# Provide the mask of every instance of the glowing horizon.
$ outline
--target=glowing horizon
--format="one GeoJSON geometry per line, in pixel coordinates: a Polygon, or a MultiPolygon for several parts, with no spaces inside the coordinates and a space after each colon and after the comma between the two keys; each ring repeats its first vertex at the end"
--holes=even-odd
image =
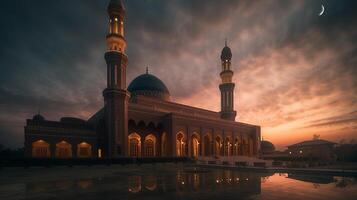
{"type": "MultiPolygon", "coordinates": [[[[124,1],[127,12],[125,24],[125,36],[128,44],[127,53],[129,60],[127,72],[127,84],[137,76],[144,73],[146,67],[150,65],[150,72],[162,80],[170,91],[173,100],[179,103],[216,111],[220,110],[219,75],[221,67],[219,58],[226,37],[233,54],[232,67],[234,72],[236,120],[261,126],[264,139],[273,142],[280,150],[290,144],[305,140],[310,140],[315,133],[323,139],[335,141],[357,139],[357,45],[356,14],[348,2],[332,0],[325,4],[326,11],[323,16],[318,16],[322,4],[317,1],[273,1],[255,2],[222,0],[218,1],[163,1],[124,1]]],[[[0,144],[11,147],[21,147],[23,143],[25,120],[30,118],[40,110],[46,119],[58,120],[65,115],[87,119],[103,106],[102,90],[106,87],[106,65],[103,57],[105,50],[105,37],[107,30],[106,1],[82,1],[64,2],[1,2],[3,8],[7,8],[0,19],[6,32],[0,33],[2,39],[0,65],[5,66],[0,77],[0,144]],[[22,26],[14,26],[19,21],[23,21],[22,26]]]]}

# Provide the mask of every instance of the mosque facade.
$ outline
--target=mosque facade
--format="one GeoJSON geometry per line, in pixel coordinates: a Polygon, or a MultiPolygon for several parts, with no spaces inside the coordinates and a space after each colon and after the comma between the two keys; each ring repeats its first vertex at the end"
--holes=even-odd
{"type": "Polygon", "coordinates": [[[147,72],[137,77],[127,86],[126,81],[126,71],[128,67],[128,58],[125,52],[127,45],[124,34],[125,8],[120,0],[111,0],[108,7],[109,25],[109,30],[106,37],[107,49],[105,53],[105,58],[107,65],[107,85],[103,92],[104,106],[87,120],[69,117],[64,117],[57,121],[46,120],[44,116],[37,114],[31,119],[27,119],[25,129],[25,153],[27,157],[76,158],[96,157],[101,158],[134,157],[224,157],[242,156],[257,157],[260,151],[260,127],[258,126],[235,121],[237,113],[234,109],[234,94],[235,84],[232,80],[233,73],[231,65],[232,53],[226,43],[220,57],[222,68],[220,75],[221,81],[218,87],[221,93],[221,112],[216,112],[177,103],[172,101],[169,90],[159,78],[147,72]]]}

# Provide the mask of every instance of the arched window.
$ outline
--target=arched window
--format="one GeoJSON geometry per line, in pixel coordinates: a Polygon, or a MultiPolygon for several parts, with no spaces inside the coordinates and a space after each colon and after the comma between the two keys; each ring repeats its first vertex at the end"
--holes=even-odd
{"type": "Polygon", "coordinates": [[[180,157],[183,156],[185,156],[185,141],[184,134],[182,132],[178,132],[180,133],[177,133],[176,138],[176,155],[180,157]]]}
{"type": "Polygon", "coordinates": [[[225,156],[232,156],[233,152],[233,145],[231,140],[230,137],[226,137],[225,142],[225,147],[224,152],[225,156]]]}
{"type": "Polygon", "coordinates": [[[215,155],[217,156],[222,155],[222,151],[220,150],[222,150],[222,146],[223,146],[221,138],[218,136],[217,136],[215,140],[215,155]]]}
{"type": "Polygon", "coordinates": [[[72,157],[72,145],[65,141],[62,141],[56,144],[56,157],[59,158],[68,158],[72,157]]]}
{"type": "Polygon", "coordinates": [[[199,155],[199,136],[197,134],[193,134],[192,136],[191,143],[191,156],[197,158],[199,155]]]}
{"type": "Polygon", "coordinates": [[[156,154],[156,137],[152,134],[150,134],[145,137],[144,149],[145,153],[146,158],[147,157],[154,157],[156,154]]]}
{"type": "Polygon", "coordinates": [[[50,152],[49,143],[48,143],[43,140],[39,140],[32,143],[32,156],[35,157],[50,157],[51,153],[50,152]]]}
{"type": "Polygon", "coordinates": [[[129,146],[128,144],[129,148],[129,156],[133,157],[137,157],[141,156],[141,138],[137,133],[133,133],[128,136],[129,146]]]}
{"type": "Polygon", "coordinates": [[[83,142],[77,145],[77,156],[79,157],[86,158],[84,157],[89,157],[93,154],[91,153],[92,149],[91,145],[85,142],[83,142]]]}

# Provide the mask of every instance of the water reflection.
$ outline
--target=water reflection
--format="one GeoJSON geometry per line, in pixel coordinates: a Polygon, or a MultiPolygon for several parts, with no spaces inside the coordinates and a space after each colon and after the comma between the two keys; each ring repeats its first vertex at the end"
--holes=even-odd
{"type": "MultiPolygon", "coordinates": [[[[56,195],[63,195],[69,198],[73,195],[85,196],[85,198],[94,199],[100,197],[120,197],[120,199],[134,198],[141,199],[148,196],[155,197],[158,199],[164,199],[180,197],[187,197],[187,199],[214,199],[218,198],[225,199],[232,197],[238,196],[242,199],[251,198],[262,193],[262,185],[276,184],[277,180],[282,180],[281,178],[287,180],[296,181],[296,186],[298,182],[304,182],[311,183],[311,189],[319,188],[321,184],[332,184],[336,188],[342,188],[357,184],[355,178],[347,178],[328,176],[316,176],[297,174],[284,174],[252,173],[230,170],[207,169],[191,168],[176,168],[164,171],[157,170],[139,170],[134,173],[117,173],[111,177],[103,177],[91,179],[72,180],[68,180],[49,182],[34,182],[26,184],[26,197],[38,197],[44,194],[56,193],[56,195]]],[[[296,188],[297,192],[300,189],[296,188]]]]}

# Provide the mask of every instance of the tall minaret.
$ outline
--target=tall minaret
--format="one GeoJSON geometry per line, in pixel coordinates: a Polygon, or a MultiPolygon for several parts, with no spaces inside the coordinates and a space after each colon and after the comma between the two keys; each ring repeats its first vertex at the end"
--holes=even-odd
{"type": "Polygon", "coordinates": [[[126,42],[124,36],[124,24],[125,10],[121,0],[111,0],[108,7],[109,21],[109,30],[107,36],[106,35],[107,50],[105,54],[105,58],[107,65],[107,87],[103,92],[105,104],[105,111],[107,127],[107,131],[105,144],[104,155],[109,158],[121,156],[127,156],[128,110],[129,93],[126,87],[126,70],[128,59],[125,54],[126,42]]]}
{"type": "Polygon", "coordinates": [[[221,112],[220,110],[221,118],[233,121],[234,121],[236,116],[236,111],[234,111],[234,90],[235,84],[232,82],[233,72],[231,69],[231,62],[232,54],[230,49],[227,45],[227,41],[225,41],[225,46],[222,51],[221,56],[222,71],[220,75],[222,82],[219,86],[221,93],[221,112]]]}

